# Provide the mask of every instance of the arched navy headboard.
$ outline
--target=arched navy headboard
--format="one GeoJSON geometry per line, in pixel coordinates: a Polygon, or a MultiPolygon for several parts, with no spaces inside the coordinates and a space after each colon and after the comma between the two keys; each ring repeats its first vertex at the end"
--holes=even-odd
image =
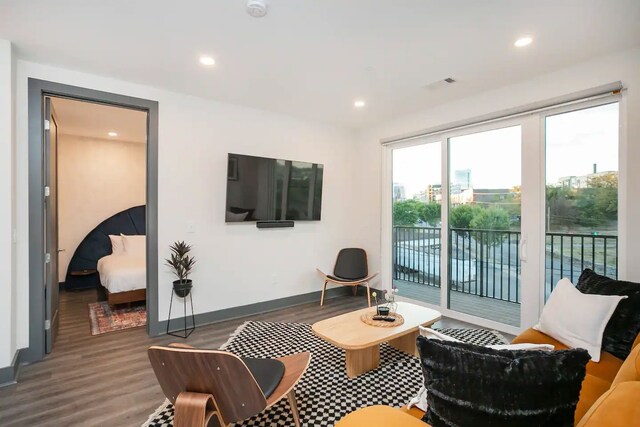
{"type": "Polygon", "coordinates": [[[91,270],[97,269],[97,263],[99,259],[112,253],[112,247],[108,235],[146,235],[146,207],[143,205],[130,208],[116,214],[105,220],[96,227],[84,238],[75,251],[68,267],[65,282],[65,288],[72,289],[94,287],[99,285],[99,279],[97,275],[89,276],[75,276],[70,273],[74,271],[91,270]]]}

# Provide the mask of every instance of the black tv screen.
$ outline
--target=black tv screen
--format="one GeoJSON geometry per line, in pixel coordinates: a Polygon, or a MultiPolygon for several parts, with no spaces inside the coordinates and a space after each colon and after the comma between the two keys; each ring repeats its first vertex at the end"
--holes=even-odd
{"type": "Polygon", "coordinates": [[[317,221],[321,219],[322,186],[323,182],[323,164],[251,156],[229,153],[228,161],[226,205],[225,222],[244,222],[284,220],[307,221],[317,221]]]}

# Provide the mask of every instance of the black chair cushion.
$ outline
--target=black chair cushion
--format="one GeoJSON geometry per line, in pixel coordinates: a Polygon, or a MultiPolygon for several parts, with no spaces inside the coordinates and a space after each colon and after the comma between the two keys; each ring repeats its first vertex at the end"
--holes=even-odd
{"type": "Polygon", "coordinates": [[[360,248],[345,248],[340,251],[338,255],[334,269],[334,275],[338,280],[355,281],[367,277],[368,273],[367,256],[365,251],[360,248]]]}
{"type": "Polygon", "coordinates": [[[273,359],[247,358],[241,358],[249,370],[252,374],[266,399],[272,394],[279,384],[284,374],[285,368],[284,364],[281,361],[273,359]]]}
{"type": "Polygon", "coordinates": [[[628,297],[620,302],[607,324],[603,334],[602,349],[623,360],[630,354],[634,341],[640,332],[640,283],[618,280],[600,275],[589,269],[585,269],[578,280],[577,289],[584,294],[613,295],[624,295],[628,297]]]}
{"type": "Polygon", "coordinates": [[[351,279],[339,277],[332,275],[327,275],[327,278],[338,281],[345,282],[357,282],[362,278],[355,279],[351,279]]]}
{"type": "Polygon", "coordinates": [[[575,411],[589,359],[588,351],[581,349],[550,351],[530,350],[522,351],[496,350],[471,344],[443,341],[418,337],[417,341],[427,392],[428,409],[423,420],[434,427],[468,426],[517,427],[573,427],[575,411]]]}

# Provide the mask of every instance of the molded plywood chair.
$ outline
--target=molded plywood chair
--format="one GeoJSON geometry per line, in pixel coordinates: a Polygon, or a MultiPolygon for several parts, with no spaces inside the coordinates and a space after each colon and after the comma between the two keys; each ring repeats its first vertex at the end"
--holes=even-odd
{"type": "Polygon", "coordinates": [[[346,248],[341,250],[338,254],[334,269],[333,275],[324,274],[320,269],[316,270],[324,276],[324,282],[320,305],[322,306],[324,302],[324,297],[327,284],[330,283],[346,286],[351,286],[355,296],[358,285],[366,285],[367,297],[369,308],[371,305],[370,296],[369,281],[376,277],[377,273],[369,276],[368,267],[367,255],[365,250],[360,248],[346,248]]]}
{"type": "Polygon", "coordinates": [[[292,410],[295,426],[299,427],[300,423],[294,388],[304,374],[309,365],[311,355],[307,352],[295,354],[276,359],[242,359],[228,352],[216,350],[203,350],[180,344],[173,344],[168,347],[156,346],[149,348],[148,355],[155,374],[164,393],[174,406],[174,427],[206,427],[215,414],[221,426],[226,426],[243,420],[260,413],[287,396],[292,410]]]}

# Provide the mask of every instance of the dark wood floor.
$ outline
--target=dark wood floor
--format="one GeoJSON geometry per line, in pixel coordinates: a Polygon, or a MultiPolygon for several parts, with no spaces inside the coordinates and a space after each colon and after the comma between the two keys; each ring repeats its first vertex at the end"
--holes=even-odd
{"type": "MultiPolygon", "coordinates": [[[[0,388],[0,426],[140,426],[163,401],[164,397],[152,371],[145,350],[152,344],[167,344],[181,339],[169,337],[148,338],[144,328],[139,328],[91,337],[89,324],[87,304],[97,300],[96,291],[78,292],[62,292],[60,299],[60,329],[53,353],[47,356],[44,361],[22,368],[18,384],[0,388]]],[[[225,342],[233,331],[246,320],[255,320],[310,323],[365,306],[365,298],[349,296],[328,300],[323,308],[316,303],[301,305],[277,311],[200,327],[185,341],[192,345],[205,348],[217,348],[225,342]]],[[[435,326],[444,327],[469,327],[469,325],[449,319],[445,319],[435,326]]]]}

